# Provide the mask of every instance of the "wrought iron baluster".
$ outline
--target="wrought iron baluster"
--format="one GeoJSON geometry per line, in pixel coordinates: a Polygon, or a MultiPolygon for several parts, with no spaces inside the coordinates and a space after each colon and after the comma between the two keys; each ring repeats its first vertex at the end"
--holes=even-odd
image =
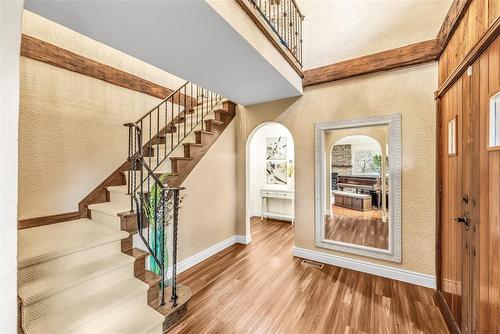
{"type": "MultiPolygon", "coordinates": [[[[165,195],[165,191],[162,190],[161,193],[162,199],[161,204],[162,208],[161,212],[162,216],[161,220],[162,228],[162,233],[160,237],[162,249],[164,250],[165,248],[165,235],[166,231],[165,210],[165,202],[169,199],[165,195]]],[[[166,279],[165,274],[166,276],[165,259],[165,254],[163,254],[162,258],[161,275],[162,279],[161,283],[162,287],[161,292],[161,301],[160,305],[163,306],[165,303],[165,283],[166,279]]],[[[167,256],[168,258],[168,253],[167,256]]]]}
{"type": "Polygon", "coordinates": [[[186,134],[186,126],[187,116],[188,106],[186,98],[186,86],[184,86],[184,116],[183,114],[184,123],[183,121],[184,127],[184,137],[186,134]]]}
{"type": "Polygon", "coordinates": [[[128,191],[131,197],[131,209],[135,210],[137,220],[138,234],[145,244],[151,256],[151,260],[162,279],[160,304],[165,304],[165,287],[167,268],[165,264],[165,244],[170,241],[166,238],[167,227],[172,222],[172,240],[173,263],[172,294],[171,298],[173,307],[177,305],[177,249],[179,192],[181,188],[170,188],[162,183],[163,179],[157,176],[154,171],[185,138],[199,123],[204,130],[204,121],[206,117],[221,100],[221,96],[215,93],[196,86],[196,98],[194,98],[195,89],[192,83],[186,83],[134,123],[127,123],[129,144],[127,153],[130,166],[128,173],[129,180],[128,191]],[[167,142],[165,138],[164,157],[160,159],[160,143],[166,136],[168,132],[170,136],[171,149],[167,151],[167,142]],[[177,141],[175,144],[172,126],[176,123],[177,141]],[[187,127],[188,113],[190,113],[191,127],[187,127]],[[181,136],[180,129],[182,119],[184,130],[181,136]],[[170,121],[168,106],[171,102],[170,121]],[[174,103],[178,105],[176,113],[174,103]],[[194,115],[194,107],[196,107],[196,115],[194,115]],[[153,154],[157,154],[156,161],[153,154]],[[153,127],[156,120],[156,129],[153,127]],[[202,105],[198,109],[198,103],[202,105]],[[166,105],[164,110],[162,104],[166,105]]]}
{"type": "Polygon", "coordinates": [[[172,282],[171,293],[172,291],[171,299],[173,303],[173,307],[177,307],[177,298],[178,300],[177,291],[177,244],[178,222],[178,218],[179,196],[179,189],[175,189],[173,192],[173,247],[172,254],[173,252],[172,258],[173,256],[172,263],[172,282]]]}
{"type": "Polygon", "coordinates": [[[170,141],[171,146],[170,147],[170,151],[172,151],[174,146],[173,142],[174,138],[174,134],[173,130],[175,126],[175,131],[177,131],[177,128],[175,124],[174,123],[174,105],[172,101],[171,106],[171,119],[170,123],[172,127],[172,132],[170,136],[171,140],[170,141]]]}
{"type": "MultiPolygon", "coordinates": [[[[160,127],[160,109],[158,106],[157,111],[157,122],[155,139],[156,141],[156,150],[155,154],[157,158],[156,161],[156,165],[157,167],[160,163],[159,145],[160,127]]],[[[152,153],[151,151],[150,154],[152,153]]]]}
{"type": "Polygon", "coordinates": [[[190,119],[191,124],[190,128],[190,132],[193,128],[193,118],[194,108],[193,103],[194,105],[193,98],[193,87],[191,82],[190,85],[190,119]]]}
{"type": "Polygon", "coordinates": [[[177,98],[177,115],[175,123],[176,123],[177,127],[177,145],[181,140],[181,127],[179,122],[179,118],[181,115],[181,105],[179,95],[177,98]]]}

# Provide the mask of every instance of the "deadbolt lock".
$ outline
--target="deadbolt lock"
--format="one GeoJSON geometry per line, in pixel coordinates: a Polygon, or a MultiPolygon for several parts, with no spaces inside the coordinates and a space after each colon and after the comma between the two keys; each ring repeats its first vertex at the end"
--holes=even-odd
{"type": "Polygon", "coordinates": [[[466,214],[462,217],[457,217],[454,219],[456,222],[464,224],[464,228],[466,231],[469,230],[470,226],[470,222],[469,218],[467,214],[466,214]]]}

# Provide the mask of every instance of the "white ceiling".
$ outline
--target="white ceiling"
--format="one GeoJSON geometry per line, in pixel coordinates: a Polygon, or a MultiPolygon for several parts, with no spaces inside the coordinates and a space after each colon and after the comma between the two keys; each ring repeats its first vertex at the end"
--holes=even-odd
{"type": "MultiPolygon", "coordinates": [[[[182,78],[192,81],[244,105],[253,104],[301,95],[300,91],[244,39],[231,25],[203,0],[139,0],[126,1],[104,0],[25,0],[25,8],[58,23],[182,78]]],[[[304,36],[304,69],[317,67],[434,38],[453,0],[297,0],[299,6],[306,17],[303,24],[304,36]]]]}
{"type": "Polygon", "coordinates": [[[265,59],[229,24],[203,0],[176,1],[172,0],[141,1],[87,0],[25,0],[25,8],[33,12],[175,75],[198,84],[214,91],[238,103],[247,105],[302,95],[297,89],[265,59]]]}
{"type": "Polygon", "coordinates": [[[306,17],[303,24],[304,32],[304,69],[318,67],[345,60],[435,38],[451,5],[452,0],[296,0],[303,13],[306,17]]]}

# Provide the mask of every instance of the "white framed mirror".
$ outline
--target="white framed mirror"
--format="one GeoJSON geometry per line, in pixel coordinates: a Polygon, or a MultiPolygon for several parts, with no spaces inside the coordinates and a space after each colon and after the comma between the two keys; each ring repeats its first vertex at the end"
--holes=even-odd
{"type": "Polygon", "coordinates": [[[344,252],[395,262],[401,262],[401,114],[360,119],[320,123],[315,123],[315,241],[317,246],[344,252]]]}

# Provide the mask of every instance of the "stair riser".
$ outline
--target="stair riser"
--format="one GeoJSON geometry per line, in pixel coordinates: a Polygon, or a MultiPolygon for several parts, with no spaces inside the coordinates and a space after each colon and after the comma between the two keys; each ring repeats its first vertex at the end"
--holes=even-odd
{"type": "Polygon", "coordinates": [[[213,139],[213,135],[205,133],[196,133],[196,143],[199,144],[206,145],[212,141],[213,139]]]}
{"type": "MultiPolygon", "coordinates": [[[[91,320],[100,323],[102,323],[99,318],[118,319],[128,312],[132,309],[136,308],[143,305],[147,302],[147,292],[143,292],[134,296],[125,303],[122,304],[117,307],[111,309],[100,317],[91,320]]],[[[96,326],[94,327],[86,328],[88,333],[107,333],[107,331],[100,326],[96,326]]],[[[132,317],[135,315],[133,313],[129,315],[132,317]]]]}
{"type": "Polygon", "coordinates": [[[134,234],[137,233],[137,219],[135,215],[131,215],[133,216],[121,217],[121,230],[129,232],[130,234],[134,234]]]}
{"type": "Polygon", "coordinates": [[[225,101],[224,103],[223,101],[223,109],[229,113],[233,116],[235,115],[236,111],[236,104],[233,103],[229,101],[225,101]]]}
{"type": "Polygon", "coordinates": [[[152,304],[151,303],[159,298],[159,294],[160,290],[159,284],[155,284],[155,285],[150,287],[148,290],[147,300],[148,304],[152,304]]]}
{"type": "Polygon", "coordinates": [[[116,241],[88,249],[40,263],[22,268],[18,270],[18,284],[21,285],[27,282],[45,277],[51,274],[63,273],[68,270],[84,263],[90,262],[108,255],[119,253],[121,250],[121,241],[116,241]]]}
{"type": "Polygon", "coordinates": [[[144,274],[145,270],[146,263],[145,262],[146,258],[138,258],[140,259],[136,259],[134,263],[134,276],[137,277],[138,277],[144,274]]]}
{"type": "Polygon", "coordinates": [[[130,264],[107,273],[81,284],[42,299],[40,301],[30,304],[26,304],[23,300],[22,311],[22,319],[23,327],[27,327],[28,323],[50,313],[63,311],[68,305],[86,296],[89,291],[94,291],[105,287],[113,282],[117,282],[130,277],[133,275],[133,263],[130,264]]]}
{"type": "MultiPolygon", "coordinates": [[[[127,291],[123,291],[127,298],[126,300],[122,300],[113,307],[108,308],[105,312],[100,313],[91,317],[87,316],[81,318],[67,323],[64,323],[65,333],[83,334],[86,333],[107,333],[103,325],[104,324],[110,324],[108,319],[117,319],[122,318],[124,314],[128,314],[132,310],[145,304],[146,300],[146,292],[142,291],[127,295],[127,291]],[[85,331],[83,332],[78,328],[84,326],[85,326],[85,331]]],[[[36,329],[32,329],[28,327],[24,327],[25,334],[31,334],[40,333],[36,329]]],[[[110,304],[114,302],[111,300],[110,304]]],[[[133,317],[133,314],[129,315],[133,317]]]]}
{"type": "Polygon", "coordinates": [[[226,117],[227,119],[226,113],[220,111],[216,111],[214,112],[215,118],[216,120],[225,122],[226,117]]]}
{"type": "MultiPolygon", "coordinates": [[[[167,159],[156,169],[159,170],[167,172],[171,172],[171,168],[170,159],[167,159]]],[[[141,179],[140,176],[140,172],[138,171],[135,172],[135,179],[137,184],[139,183],[141,179]]],[[[126,182],[127,186],[129,183],[129,179],[128,173],[129,172],[125,173],[126,177],[126,182]]],[[[147,173],[145,171],[143,174],[143,178],[146,180],[147,173]]]]}
{"type": "Polygon", "coordinates": [[[121,228],[121,221],[120,217],[116,216],[112,216],[95,210],[91,210],[91,219],[102,224],[115,229],[120,230],[121,228]]]}
{"type": "Polygon", "coordinates": [[[226,125],[222,124],[217,124],[210,120],[209,120],[205,122],[205,127],[206,131],[212,132],[221,131],[221,129],[226,125]]]}
{"type": "MultiPolygon", "coordinates": [[[[178,142],[178,140],[183,138],[187,133],[187,138],[182,142],[190,141],[191,135],[194,140],[194,136],[193,132],[196,130],[200,130],[202,121],[200,116],[197,122],[195,114],[192,121],[189,115],[186,121],[186,127],[184,130],[184,123],[179,123],[175,125],[175,131],[168,131],[164,134],[164,138],[160,140],[160,146],[166,145],[169,151],[172,147],[172,142],[175,146],[178,142]]],[[[164,152],[164,149],[157,150],[157,141],[158,140],[154,139],[151,146],[155,152],[151,155],[155,157],[157,152],[164,152]]],[[[216,119],[216,115],[211,112],[203,120],[216,119]]],[[[227,113],[222,112],[226,115],[227,113]]]]}
{"type": "Polygon", "coordinates": [[[121,240],[121,251],[124,252],[129,250],[133,248],[133,241],[132,236],[130,236],[126,239],[121,240]]]}
{"type": "Polygon", "coordinates": [[[184,145],[184,157],[188,158],[192,158],[193,157],[198,153],[203,150],[204,150],[204,147],[202,146],[188,145],[184,145]]]}
{"type": "MultiPolygon", "coordinates": [[[[162,158],[165,157],[165,152],[169,155],[169,152],[173,149],[171,148],[174,147],[174,151],[170,153],[170,155],[178,155],[180,151],[181,153],[182,151],[182,143],[187,142],[194,142],[195,140],[195,136],[194,132],[189,134],[182,141],[182,136],[180,137],[174,136],[174,139],[173,146],[172,145],[171,141],[167,141],[167,143],[166,144],[154,145],[153,148],[154,149],[157,156],[159,156],[159,157],[160,162],[162,158]],[[181,144],[177,145],[178,144],[178,140],[181,140],[181,144]]],[[[156,164],[157,162],[156,155],[154,160],[152,157],[151,161],[156,164]]],[[[145,159],[147,160],[145,161],[149,163],[149,159],[145,159]]],[[[182,131],[181,134],[182,135],[182,131]]]]}
{"type": "MultiPolygon", "coordinates": [[[[124,205],[125,206],[130,206],[131,202],[131,197],[130,195],[114,192],[109,192],[110,197],[110,202],[111,202],[124,205]]],[[[135,208],[135,202],[132,201],[133,208],[135,208]]]]}
{"type": "Polygon", "coordinates": [[[193,163],[193,160],[175,160],[175,163],[174,160],[172,164],[173,172],[176,173],[183,173],[189,165],[193,163]]]}

